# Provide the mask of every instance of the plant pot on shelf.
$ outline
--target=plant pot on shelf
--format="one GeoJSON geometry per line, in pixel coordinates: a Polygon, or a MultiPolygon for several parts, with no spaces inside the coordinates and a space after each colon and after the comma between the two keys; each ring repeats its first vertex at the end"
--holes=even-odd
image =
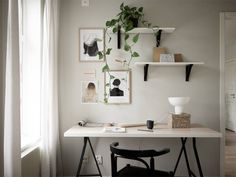
{"type": "Polygon", "coordinates": [[[160,54],[166,54],[166,48],[162,47],[154,47],[153,50],[153,62],[160,62],[160,54]]]}
{"type": "Polygon", "coordinates": [[[137,18],[129,18],[129,20],[133,23],[133,27],[135,28],[139,27],[138,26],[139,19],[137,18]]]}

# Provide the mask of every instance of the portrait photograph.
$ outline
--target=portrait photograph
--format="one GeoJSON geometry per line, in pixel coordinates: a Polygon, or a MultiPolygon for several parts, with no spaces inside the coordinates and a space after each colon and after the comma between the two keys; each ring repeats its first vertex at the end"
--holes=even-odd
{"type": "Polygon", "coordinates": [[[84,104],[97,104],[98,102],[98,81],[81,81],[81,103],[84,104]]]}
{"type": "Polygon", "coordinates": [[[79,60],[82,61],[86,62],[93,61],[104,61],[103,59],[99,59],[98,53],[100,50],[100,52],[104,51],[104,29],[102,28],[80,28],[79,31],[79,60]]]}
{"type": "Polygon", "coordinates": [[[130,90],[130,71],[126,70],[111,70],[113,71],[105,72],[105,94],[107,97],[107,103],[114,104],[126,104],[130,103],[131,95],[130,90]]]}

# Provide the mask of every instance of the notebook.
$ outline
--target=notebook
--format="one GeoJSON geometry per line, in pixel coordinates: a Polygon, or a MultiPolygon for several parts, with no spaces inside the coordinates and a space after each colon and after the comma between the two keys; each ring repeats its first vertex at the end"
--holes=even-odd
{"type": "Polygon", "coordinates": [[[103,132],[108,133],[125,133],[126,132],[126,128],[118,127],[104,127],[103,132]]]}

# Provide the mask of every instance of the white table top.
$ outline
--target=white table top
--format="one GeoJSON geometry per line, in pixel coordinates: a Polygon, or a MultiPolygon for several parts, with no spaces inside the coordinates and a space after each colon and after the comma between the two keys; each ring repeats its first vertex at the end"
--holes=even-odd
{"type": "Polygon", "coordinates": [[[154,127],[153,132],[139,131],[137,130],[140,129],[145,129],[145,127],[138,127],[126,128],[126,132],[124,133],[106,133],[103,131],[103,127],[81,127],[77,125],[74,126],[68,130],[64,133],[64,137],[130,137],[155,138],[175,138],[186,137],[207,138],[219,138],[222,136],[220,132],[218,132],[206,127],[204,127],[198,124],[193,124],[192,123],[191,128],[179,128],[177,129],[167,128],[167,126],[160,125],[154,127]]]}

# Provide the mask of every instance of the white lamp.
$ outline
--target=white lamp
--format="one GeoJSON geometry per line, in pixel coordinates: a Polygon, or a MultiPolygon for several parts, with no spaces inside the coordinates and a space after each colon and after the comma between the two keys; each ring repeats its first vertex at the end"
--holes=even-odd
{"type": "Polygon", "coordinates": [[[184,108],[183,106],[189,102],[190,98],[191,97],[168,97],[169,103],[175,107],[175,114],[179,114],[183,113],[183,108],[184,108]]]}

